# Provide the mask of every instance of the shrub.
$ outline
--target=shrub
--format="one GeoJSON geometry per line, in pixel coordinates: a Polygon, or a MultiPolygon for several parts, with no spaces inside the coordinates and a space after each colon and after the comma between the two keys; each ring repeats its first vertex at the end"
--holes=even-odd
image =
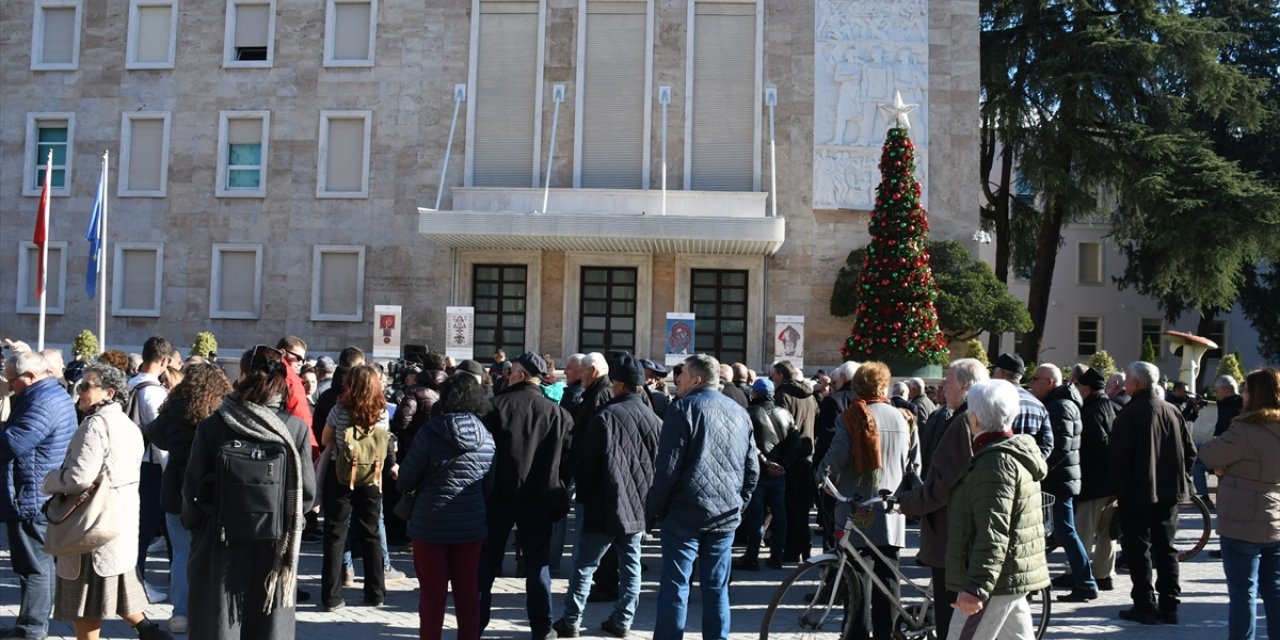
{"type": "Polygon", "coordinates": [[[202,331],[197,334],[191,347],[191,351],[190,355],[196,355],[202,357],[208,357],[208,354],[217,351],[218,345],[215,337],[213,333],[208,331],[202,331]]]}
{"type": "Polygon", "coordinates": [[[1105,378],[1116,372],[1116,364],[1113,358],[1104,350],[1099,350],[1092,355],[1088,360],[1086,364],[1092,369],[1097,370],[1105,378]]]}
{"type": "Polygon", "coordinates": [[[80,332],[73,341],[72,346],[72,352],[81,354],[81,359],[88,360],[96,359],[101,352],[101,348],[98,339],[92,331],[85,329],[80,332]]]}

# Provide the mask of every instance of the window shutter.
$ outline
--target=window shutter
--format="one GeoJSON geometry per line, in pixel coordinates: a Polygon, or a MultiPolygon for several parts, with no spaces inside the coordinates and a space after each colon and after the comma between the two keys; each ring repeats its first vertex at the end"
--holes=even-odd
{"type": "Polygon", "coordinates": [[[354,308],[358,297],[359,253],[329,252],[321,254],[320,299],[319,312],[323,314],[342,315],[356,315],[361,310],[354,308]]]}
{"type": "Polygon", "coordinates": [[[1079,282],[1085,284],[1101,284],[1102,280],[1101,265],[1101,245],[1097,243],[1080,243],[1078,252],[1079,266],[1079,282]]]}
{"type": "Polygon", "coordinates": [[[131,136],[129,152],[129,171],[127,189],[131,191],[159,191],[163,186],[162,164],[164,121],[159,119],[130,119],[131,136]]]}
{"type": "Polygon", "coordinates": [[[122,251],[121,267],[124,273],[123,298],[120,307],[124,309],[137,310],[152,310],[155,306],[156,251],[151,249],[131,249],[122,251]]]}
{"type": "Polygon", "coordinates": [[[237,118],[228,120],[228,144],[261,144],[262,123],[261,119],[253,118],[237,118]]]}
{"type": "Polygon", "coordinates": [[[236,18],[235,47],[269,47],[268,38],[269,16],[270,5],[266,4],[254,5],[242,4],[235,6],[236,18]]]}
{"type": "Polygon", "coordinates": [[[581,174],[581,186],[589,188],[622,188],[637,189],[642,187],[644,140],[643,116],[645,107],[645,64],[648,53],[645,49],[647,9],[646,2],[590,1],[587,6],[583,94],[581,174]]]}
{"type": "Polygon", "coordinates": [[[325,191],[360,191],[362,188],[364,164],[364,140],[365,120],[357,118],[330,118],[328,122],[329,132],[327,137],[325,191]]]}
{"type": "Polygon", "coordinates": [[[473,185],[479,186],[529,187],[533,185],[534,123],[536,106],[537,48],[539,27],[537,2],[481,2],[480,7],[473,157],[473,185]]]}
{"type": "Polygon", "coordinates": [[[691,163],[690,189],[751,191],[753,187],[754,159],[754,117],[757,98],[755,90],[756,20],[755,3],[696,2],[694,23],[691,157],[685,160],[691,163]]]}
{"type": "Polygon", "coordinates": [[[44,38],[41,63],[73,63],[74,42],[76,19],[76,9],[72,7],[59,7],[55,8],[44,8],[44,38]]]}
{"type": "Polygon", "coordinates": [[[222,251],[220,259],[221,263],[221,285],[219,293],[219,311],[258,313],[255,303],[256,266],[257,254],[251,251],[222,251]]]}
{"type": "Polygon", "coordinates": [[[334,5],[335,24],[334,33],[333,56],[334,60],[351,61],[362,61],[370,59],[370,47],[369,39],[371,15],[371,4],[366,2],[341,2],[334,5]]]}
{"type": "MultiPolygon", "coordinates": [[[[47,309],[58,305],[62,295],[60,288],[62,281],[62,247],[49,245],[46,263],[47,273],[45,280],[47,309]]],[[[21,306],[28,308],[38,308],[39,304],[37,293],[36,283],[40,254],[39,250],[36,246],[25,247],[27,266],[27,279],[26,286],[23,290],[23,300],[21,306]]]]}
{"type": "Polygon", "coordinates": [[[171,14],[173,6],[138,6],[138,32],[136,48],[136,62],[160,63],[169,61],[171,14]]]}

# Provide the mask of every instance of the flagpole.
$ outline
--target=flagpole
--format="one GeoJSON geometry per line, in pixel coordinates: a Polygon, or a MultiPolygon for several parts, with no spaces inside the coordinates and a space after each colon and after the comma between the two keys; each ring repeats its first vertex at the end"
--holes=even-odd
{"type": "Polygon", "coordinates": [[[98,276],[99,286],[98,331],[99,343],[105,349],[106,344],[105,327],[107,289],[106,291],[107,255],[106,235],[109,193],[108,185],[109,181],[108,169],[109,165],[109,151],[104,151],[102,165],[102,214],[100,220],[99,236],[100,240],[99,249],[99,269],[98,276]]]}
{"type": "Polygon", "coordinates": [[[40,225],[45,231],[45,237],[41,245],[40,269],[38,297],[39,301],[39,313],[37,347],[38,352],[44,350],[47,302],[47,275],[50,197],[53,152],[50,148],[47,158],[40,214],[42,218],[40,225]]]}

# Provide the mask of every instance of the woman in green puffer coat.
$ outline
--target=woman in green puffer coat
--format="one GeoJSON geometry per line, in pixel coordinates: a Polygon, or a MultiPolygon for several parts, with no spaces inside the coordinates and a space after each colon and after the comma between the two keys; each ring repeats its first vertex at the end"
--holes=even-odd
{"type": "Polygon", "coordinates": [[[1034,633],[1026,594],[1048,587],[1050,582],[1045,556],[1040,482],[1048,472],[1035,440],[1029,436],[1012,434],[1011,425],[1019,410],[1019,394],[1013,385],[1000,379],[974,384],[969,391],[967,420],[973,440],[973,459],[968,472],[953,488],[948,507],[947,588],[959,594],[947,636],[948,640],[969,640],[977,638],[1033,639],[1034,633]]]}

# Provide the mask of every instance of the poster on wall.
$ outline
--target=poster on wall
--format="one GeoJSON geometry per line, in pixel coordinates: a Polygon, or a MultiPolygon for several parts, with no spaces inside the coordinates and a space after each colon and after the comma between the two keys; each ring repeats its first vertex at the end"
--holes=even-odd
{"type": "Polygon", "coordinates": [[[372,358],[381,358],[396,359],[401,356],[401,305],[374,305],[374,334],[372,354],[372,358]]]}
{"type": "Polygon", "coordinates": [[[474,307],[462,307],[448,306],[446,310],[446,340],[445,355],[453,358],[458,362],[474,358],[474,325],[475,311],[474,307]]]}
{"type": "Polygon", "coordinates": [[[804,316],[779,315],[775,317],[775,361],[788,360],[803,370],[804,362],[804,316]]]}
{"type": "Polygon", "coordinates": [[[668,312],[666,316],[665,347],[665,365],[681,364],[690,355],[694,354],[695,344],[694,335],[695,315],[691,313],[668,312]]]}

